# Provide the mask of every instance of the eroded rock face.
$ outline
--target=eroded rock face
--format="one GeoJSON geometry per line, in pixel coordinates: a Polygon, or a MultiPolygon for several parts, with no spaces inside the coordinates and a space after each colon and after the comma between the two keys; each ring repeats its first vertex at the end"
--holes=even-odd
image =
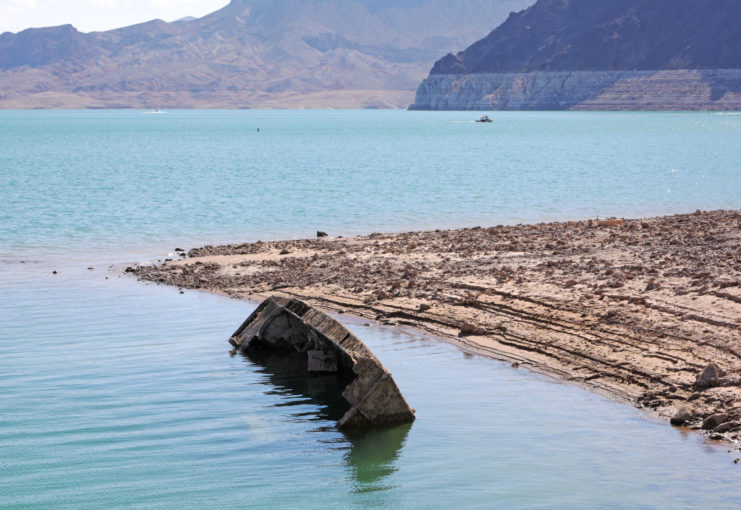
{"type": "Polygon", "coordinates": [[[391,375],[365,344],[336,320],[298,300],[273,297],[264,301],[236,331],[230,340],[231,344],[248,354],[252,352],[268,352],[296,358],[306,369],[307,373],[337,373],[346,377],[348,382],[342,395],[351,407],[338,422],[339,427],[361,427],[411,422],[415,418],[414,411],[407,403],[391,375]]]}
{"type": "Polygon", "coordinates": [[[554,71],[466,74],[432,74],[420,84],[411,110],[710,110],[733,110],[741,108],[741,69],[704,69],[700,70],[662,70],[554,71]]]}

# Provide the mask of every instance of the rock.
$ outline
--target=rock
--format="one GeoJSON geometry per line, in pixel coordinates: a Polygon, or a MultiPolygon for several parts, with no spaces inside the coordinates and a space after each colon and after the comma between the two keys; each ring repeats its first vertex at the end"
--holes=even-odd
{"type": "Polygon", "coordinates": [[[336,320],[298,300],[274,297],[264,301],[237,330],[229,342],[243,353],[268,353],[294,359],[308,373],[335,373],[343,379],[348,381],[342,390],[342,396],[350,407],[338,423],[339,427],[364,427],[412,422],[415,418],[414,412],[406,401],[391,375],[365,344],[336,320]]]}
{"type": "Polygon", "coordinates": [[[694,388],[703,389],[714,387],[719,384],[720,371],[718,367],[713,363],[707,364],[707,366],[697,378],[694,384],[694,388]]]}
{"type": "Polygon", "coordinates": [[[282,251],[281,249],[280,255],[287,255],[291,253],[289,250],[285,249],[283,249],[282,251]]]}
{"type": "Polygon", "coordinates": [[[316,235],[318,239],[319,238],[328,237],[328,235],[326,232],[322,231],[317,231],[316,235]]]}
{"type": "Polygon", "coordinates": [[[690,412],[685,408],[680,408],[670,420],[670,423],[675,426],[681,426],[685,424],[691,420],[692,416],[690,412]]]}
{"type": "Polygon", "coordinates": [[[735,427],[735,424],[731,422],[724,422],[713,429],[714,434],[715,433],[724,433],[729,431],[735,427]]]}
{"type": "Polygon", "coordinates": [[[428,304],[421,304],[418,309],[419,312],[423,312],[427,311],[431,309],[431,306],[428,304]]]}
{"type": "Polygon", "coordinates": [[[718,413],[705,418],[702,424],[702,429],[707,430],[712,430],[728,420],[728,416],[722,413],[718,413]]]}
{"type": "Polygon", "coordinates": [[[483,329],[470,323],[464,323],[461,327],[460,334],[459,332],[459,337],[471,335],[485,335],[487,331],[483,329]]]}

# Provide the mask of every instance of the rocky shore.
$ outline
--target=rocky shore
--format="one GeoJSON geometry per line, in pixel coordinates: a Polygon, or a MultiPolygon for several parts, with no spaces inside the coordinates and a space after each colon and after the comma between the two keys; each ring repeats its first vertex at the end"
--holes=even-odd
{"type": "Polygon", "coordinates": [[[630,220],[604,220],[389,234],[374,234],[346,239],[325,237],[307,240],[248,243],[193,249],[178,260],[158,265],[126,268],[140,279],[184,288],[209,290],[240,299],[261,300],[270,295],[295,297],[317,306],[387,324],[414,327],[456,343],[466,349],[579,384],[650,411],[679,426],[702,430],[715,440],[741,441],[741,211],[697,212],[693,214],[630,220]]]}

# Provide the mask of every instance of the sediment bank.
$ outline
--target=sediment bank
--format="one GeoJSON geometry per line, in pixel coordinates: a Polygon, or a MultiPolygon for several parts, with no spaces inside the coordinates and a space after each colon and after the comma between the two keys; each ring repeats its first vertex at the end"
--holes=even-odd
{"type": "Polygon", "coordinates": [[[372,235],[344,239],[327,237],[307,240],[246,243],[193,249],[181,260],[126,269],[143,280],[221,293],[235,298],[261,300],[270,295],[295,297],[322,308],[385,323],[417,328],[459,344],[466,349],[576,383],[650,411],[676,424],[705,431],[712,439],[741,441],[741,211],[697,212],[693,214],[620,221],[590,221],[372,235]]]}

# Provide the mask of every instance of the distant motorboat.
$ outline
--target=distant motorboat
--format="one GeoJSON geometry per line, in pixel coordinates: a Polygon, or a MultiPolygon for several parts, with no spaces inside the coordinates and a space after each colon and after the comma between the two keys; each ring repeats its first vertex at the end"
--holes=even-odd
{"type": "Polygon", "coordinates": [[[166,114],[169,112],[157,109],[156,110],[145,112],[143,113],[150,114],[166,114]]]}
{"type": "Polygon", "coordinates": [[[489,123],[494,122],[486,115],[484,115],[475,121],[478,123],[489,123]]]}

